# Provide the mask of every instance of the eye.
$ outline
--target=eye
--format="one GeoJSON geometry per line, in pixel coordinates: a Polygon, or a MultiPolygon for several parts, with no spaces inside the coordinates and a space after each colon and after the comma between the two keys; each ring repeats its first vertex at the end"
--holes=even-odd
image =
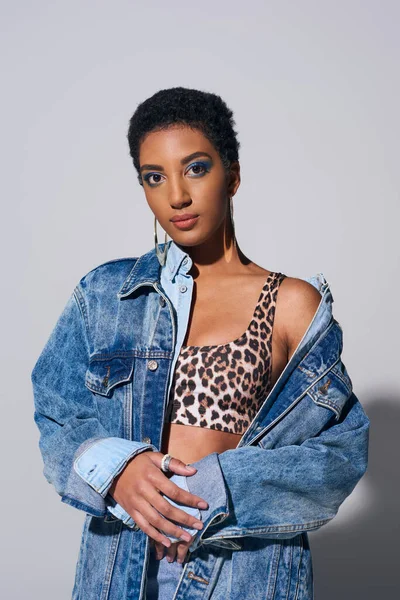
{"type": "MultiPolygon", "coordinates": [[[[188,168],[186,172],[188,172],[193,169],[194,176],[193,174],[190,178],[198,178],[203,176],[210,171],[210,164],[203,162],[198,162],[191,164],[188,168]]],[[[153,172],[155,173],[149,173],[144,176],[143,179],[150,187],[156,187],[162,180],[162,175],[159,173],[153,172]],[[153,178],[153,180],[150,179],[153,178]]]]}
{"type": "Polygon", "coordinates": [[[152,177],[158,178],[162,177],[159,173],[148,173],[147,175],[143,177],[143,178],[150,187],[155,187],[161,182],[157,180],[151,184],[150,179],[152,177]]]}
{"type": "Polygon", "coordinates": [[[200,162],[196,162],[188,167],[188,171],[192,169],[196,169],[194,173],[196,177],[202,176],[207,172],[209,172],[210,168],[210,166],[206,163],[200,162]],[[198,169],[202,169],[199,173],[198,169]]]}

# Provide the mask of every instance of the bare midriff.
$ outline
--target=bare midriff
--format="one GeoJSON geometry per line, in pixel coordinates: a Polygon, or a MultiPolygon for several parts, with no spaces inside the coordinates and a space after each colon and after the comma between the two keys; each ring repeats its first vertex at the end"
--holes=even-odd
{"type": "Polygon", "coordinates": [[[193,463],[214,452],[221,453],[227,450],[236,448],[243,434],[235,434],[202,427],[177,424],[166,423],[164,427],[162,447],[161,452],[168,453],[186,463],[193,463]]]}

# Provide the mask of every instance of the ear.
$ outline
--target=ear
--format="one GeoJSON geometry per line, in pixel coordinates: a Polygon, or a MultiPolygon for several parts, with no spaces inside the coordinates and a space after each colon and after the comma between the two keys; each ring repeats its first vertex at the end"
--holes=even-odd
{"type": "Polygon", "coordinates": [[[231,164],[228,180],[228,194],[233,197],[236,193],[240,185],[240,164],[237,160],[231,164]]]}

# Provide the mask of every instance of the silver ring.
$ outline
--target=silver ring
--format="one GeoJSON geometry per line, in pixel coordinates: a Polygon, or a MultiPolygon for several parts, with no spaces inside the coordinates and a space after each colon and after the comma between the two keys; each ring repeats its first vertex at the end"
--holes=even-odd
{"type": "Polygon", "coordinates": [[[169,454],[165,454],[162,459],[161,462],[161,470],[165,473],[169,472],[169,465],[173,457],[169,454]]]}

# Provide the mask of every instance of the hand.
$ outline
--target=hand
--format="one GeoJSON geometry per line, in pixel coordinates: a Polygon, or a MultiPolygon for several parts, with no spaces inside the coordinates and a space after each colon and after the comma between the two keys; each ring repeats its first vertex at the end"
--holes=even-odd
{"type": "MultiPolygon", "coordinates": [[[[174,562],[175,557],[178,563],[183,563],[185,559],[186,555],[191,544],[191,542],[183,542],[173,542],[166,552],[166,560],[169,562],[174,562]]],[[[159,560],[163,559],[164,555],[165,548],[162,544],[158,542],[154,542],[156,559],[159,560]]]]}
{"type": "MultiPolygon", "coordinates": [[[[111,495],[132,517],[139,528],[151,538],[169,548],[172,543],[163,533],[176,537],[191,544],[192,536],[177,525],[170,521],[175,521],[185,526],[199,530],[203,529],[203,523],[180,509],[173,507],[159,492],[177,502],[189,506],[205,509],[209,506],[205,500],[182,489],[172,482],[161,470],[161,460],[165,454],[152,451],[144,451],[129,460],[123,471],[116,476],[109,490],[111,495]]],[[[173,458],[168,465],[171,472],[186,476],[194,475],[196,468],[187,466],[179,459],[173,458]]]]}

